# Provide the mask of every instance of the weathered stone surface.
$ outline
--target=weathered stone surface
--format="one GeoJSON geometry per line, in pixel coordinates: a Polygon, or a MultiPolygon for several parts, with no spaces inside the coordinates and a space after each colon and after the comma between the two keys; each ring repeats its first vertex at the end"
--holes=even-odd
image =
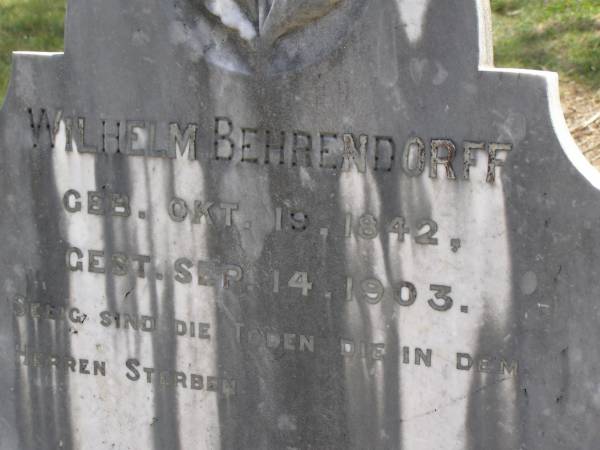
{"type": "Polygon", "coordinates": [[[553,74],[492,69],[487,1],[370,0],[247,1],[72,0],[69,6],[65,54],[16,53],[10,91],[0,116],[2,219],[0,346],[0,448],[5,449],[574,449],[597,448],[600,373],[598,297],[600,178],[586,163],[565,129],[553,74]]]}

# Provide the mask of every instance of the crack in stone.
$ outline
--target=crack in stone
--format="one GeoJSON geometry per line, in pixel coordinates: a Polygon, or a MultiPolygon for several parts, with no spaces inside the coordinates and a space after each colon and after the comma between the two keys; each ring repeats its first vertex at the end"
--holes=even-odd
{"type": "Polygon", "coordinates": [[[458,397],[452,399],[447,403],[431,410],[413,416],[408,418],[400,418],[400,423],[405,423],[413,420],[418,419],[432,415],[456,403],[464,401],[468,399],[472,395],[479,394],[484,391],[491,387],[495,387],[505,381],[511,379],[511,377],[504,377],[492,383],[487,384],[468,393],[468,394],[458,397]]]}

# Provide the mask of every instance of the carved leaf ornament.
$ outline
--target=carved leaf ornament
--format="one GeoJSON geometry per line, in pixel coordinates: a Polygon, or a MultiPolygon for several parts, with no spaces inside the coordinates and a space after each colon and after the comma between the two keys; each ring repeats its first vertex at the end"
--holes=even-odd
{"type": "Polygon", "coordinates": [[[316,21],[329,13],[341,4],[343,0],[203,0],[205,8],[225,26],[237,31],[242,39],[250,42],[257,41],[268,44],[274,43],[281,37],[306,26],[316,21]]]}

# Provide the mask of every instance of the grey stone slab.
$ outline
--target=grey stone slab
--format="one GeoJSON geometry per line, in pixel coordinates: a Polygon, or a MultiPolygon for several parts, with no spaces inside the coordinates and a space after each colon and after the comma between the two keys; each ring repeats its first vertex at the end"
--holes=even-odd
{"type": "Polygon", "coordinates": [[[346,0],[244,1],[73,0],[69,3],[65,54],[15,53],[10,90],[0,115],[1,218],[0,449],[447,449],[597,449],[600,406],[598,243],[600,177],[579,152],[564,125],[554,73],[493,69],[487,1],[346,0]]]}

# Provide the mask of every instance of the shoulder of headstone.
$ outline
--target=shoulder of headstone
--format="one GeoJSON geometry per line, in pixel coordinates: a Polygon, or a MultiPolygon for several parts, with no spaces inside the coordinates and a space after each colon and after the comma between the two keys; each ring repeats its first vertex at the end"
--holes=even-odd
{"type": "Polygon", "coordinates": [[[559,76],[556,72],[522,69],[514,69],[498,68],[491,66],[483,66],[479,70],[482,77],[494,77],[499,84],[508,84],[510,88],[517,92],[524,90],[532,93],[528,100],[533,102],[531,109],[536,110],[537,120],[543,120],[553,132],[556,146],[562,150],[572,165],[591,185],[600,191],[600,172],[592,166],[578,146],[570,131],[565,118],[561,103],[559,83],[559,76]]]}
{"type": "Polygon", "coordinates": [[[11,105],[36,104],[42,99],[55,95],[62,81],[62,71],[64,52],[35,52],[17,51],[12,53],[11,69],[9,82],[4,101],[0,108],[0,114],[4,114],[11,105]]]}

